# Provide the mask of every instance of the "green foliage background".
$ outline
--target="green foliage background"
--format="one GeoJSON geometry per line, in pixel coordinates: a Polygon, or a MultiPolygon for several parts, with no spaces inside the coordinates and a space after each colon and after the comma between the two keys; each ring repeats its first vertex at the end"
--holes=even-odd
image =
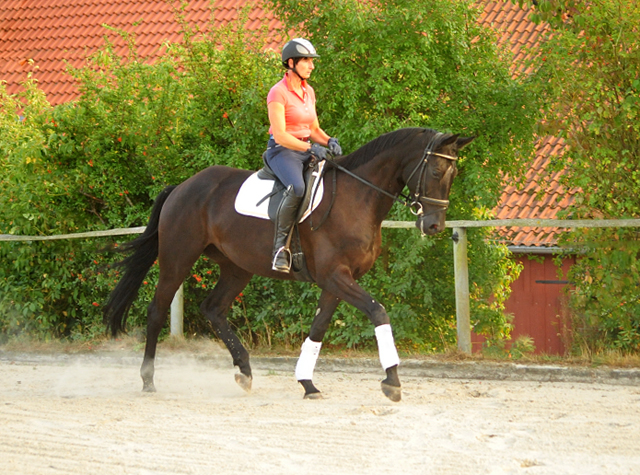
{"type": "MultiPolygon", "coordinates": [[[[186,42],[165,46],[164,54],[150,66],[135,56],[135,38],[120,32],[131,44],[129,57],[118,57],[109,43],[90,58],[86,67],[72,72],[81,83],[81,96],[75,102],[51,108],[34,81],[28,80],[21,96],[9,96],[0,85],[0,232],[22,235],[51,234],[144,225],[154,197],[165,185],[176,184],[213,163],[257,170],[267,137],[266,93],[282,74],[278,54],[266,50],[265,32],[244,33],[242,14],[239,22],[203,35],[193,30],[181,17],[186,42]]],[[[519,176],[530,153],[536,106],[526,84],[510,78],[508,54],[497,49],[494,34],[478,27],[473,3],[450,0],[369,2],[343,0],[323,2],[323,9],[310,9],[305,3],[282,1],[269,4],[285,23],[284,31],[294,30],[311,39],[321,54],[312,82],[319,98],[318,110],[323,128],[340,139],[344,150],[351,151],[383,133],[405,126],[422,126],[479,137],[465,151],[454,187],[448,219],[486,218],[501,193],[500,173],[519,176]]],[[[0,330],[5,337],[23,331],[42,337],[90,338],[102,332],[100,306],[120,276],[105,266],[115,257],[98,251],[108,240],[1,243],[0,248],[0,330]]],[[[384,230],[384,255],[360,283],[387,307],[400,347],[423,351],[440,351],[455,342],[455,312],[451,241],[448,234],[426,239],[409,230],[384,230]]],[[[246,343],[298,345],[307,333],[320,291],[314,285],[254,279],[232,307],[230,318],[246,343]]],[[[510,327],[502,310],[509,286],[520,270],[503,249],[486,244],[486,230],[469,232],[473,324],[477,332],[485,334],[492,343],[508,335],[510,327]]],[[[187,333],[211,333],[196,308],[216,282],[217,269],[202,258],[185,284],[187,333]]],[[[373,327],[354,309],[342,303],[327,336],[326,343],[357,348],[373,344],[373,327]]],[[[153,268],[130,315],[131,327],[142,328],[157,273],[153,268]]],[[[390,219],[411,220],[406,210],[393,208],[390,219]]]]}
{"type": "MultiPolygon", "coordinates": [[[[543,100],[544,120],[541,132],[563,137],[569,147],[568,153],[554,164],[563,171],[565,189],[579,187],[576,204],[567,212],[567,217],[599,219],[640,218],[640,55],[640,3],[623,0],[602,0],[594,3],[571,0],[538,0],[534,10],[534,19],[548,22],[552,35],[541,45],[533,62],[538,93],[543,100]]],[[[570,249],[579,250],[578,262],[570,271],[569,279],[575,283],[575,290],[569,295],[573,312],[576,348],[594,352],[614,348],[627,352],[637,352],[640,348],[640,235],[635,228],[621,229],[587,229],[565,234],[563,244],[570,249]]]]}

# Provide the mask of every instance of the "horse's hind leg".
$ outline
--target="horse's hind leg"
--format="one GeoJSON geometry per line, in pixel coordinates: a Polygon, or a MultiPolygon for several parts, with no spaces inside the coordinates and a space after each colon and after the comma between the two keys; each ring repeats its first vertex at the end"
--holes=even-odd
{"type": "Polygon", "coordinates": [[[251,279],[252,275],[231,263],[227,261],[219,264],[220,268],[220,277],[214,289],[200,306],[201,310],[211,323],[216,334],[225,344],[231,354],[234,366],[238,366],[240,373],[235,375],[236,382],[246,391],[251,390],[252,374],[249,359],[249,354],[240,341],[236,334],[231,330],[227,318],[228,311],[234,299],[244,289],[251,279]]]}
{"type": "Polygon", "coordinates": [[[147,328],[145,349],[143,362],[140,370],[140,374],[143,381],[143,392],[155,392],[154,377],[154,363],[158,337],[161,330],[166,320],[166,316],[170,303],[168,305],[163,301],[166,299],[157,292],[154,297],[148,308],[147,317],[147,328]]]}
{"type": "Polygon", "coordinates": [[[340,299],[323,290],[319,300],[316,314],[312,323],[309,335],[303,344],[300,356],[296,366],[296,377],[298,381],[303,387],[305,391],[304,399],[316,399],[321,397],[321,393],[314,385],[312,381],[315,366],[321,346],[322,341],[330,323],[333,315],[340,301],[340,299]]]}
{"type": "Polygon", "coordinates": [[[196,246],[180,248],[180,253],[177,248],[165,249],[161,248],[159,256],[160,272],[158,283],[154,297],[148,308],[147,319],[147,330],[145,350],[143,362],[140,372],[143,382],[143,392],[155,392],[154,379],[154,364],[157,344],[159,335],[166,321],[169,309],[176,292],[184,280],[188,275],[191,268],[198,258],[201,252],[196,246]]]}
{"type": "Polygon", "coordinates": [[[148,308],[147,319],[147,329],[145,350],[143,362],[140,372],[143,382],[143,392],[155,392],[154,379],[154,363],[158,337],[166,321],[169,308],[176,292],[185,276],[180,275],[178,278],[168,278],[161,272],[158,286],[153,299],[148,308]]]}

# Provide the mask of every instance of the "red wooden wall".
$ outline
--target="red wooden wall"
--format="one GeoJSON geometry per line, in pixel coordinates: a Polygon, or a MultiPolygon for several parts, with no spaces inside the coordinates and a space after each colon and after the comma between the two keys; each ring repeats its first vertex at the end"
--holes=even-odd
{"type": "MultiPolygon", "coordinates": [[[[514,316],[512,323],[514,327],[512,334],[513,341],[521,335],[530,336],[534,341],[536,348],[536,353],[562,355],[565,350],[561,336],[562,329],[566,322],[562,322],[564,294],[562,290],[569,284],[559,282],[566,281],[567,271],[576,260],[572,258],[566,258],[562,263],[563,277],[558,277],[556,266],[551,255],[537,255],[535,261],[525,256],[516,258],[523,264],[523,269],[519,277],[511,286],[512,292],[505,306],[506,312],[514,316]]],[[[473,351],[479,351],[482,345],[483,338],[472,334],[473,351]]]]}
{"type": "Polygon", "coordinates": [[[514,315],[512,336],[514,340],[521,335],[527,335],[533,338],[536,348],[536,353],[557,354],[563,354],[565,349],[561,337],[562,323],[559,316],[563,314],[562,304],[564,295],[562,290],[569,284],[558,283],[566,280],[567,272],[576,259],[570,258],[564,259],[562,266],[563,277],[558,277],[558,269],[553,261],[553,256],[547,255],[542,255],[533,260],[525,256],[517,258],[524,266],[519,278],[511,285],[512,293],[505,305],[506,312],[514,315]]]}

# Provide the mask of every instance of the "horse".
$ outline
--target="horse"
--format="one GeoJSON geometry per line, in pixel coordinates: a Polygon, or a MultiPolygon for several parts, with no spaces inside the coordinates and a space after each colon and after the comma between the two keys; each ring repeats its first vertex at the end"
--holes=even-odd
{"type": "MultiPolygon", "coordinates": [[[[401,400],[401,385],[398,373],[399,360],[388,315],[384,307],[358,285],[357,280],[370,270],[381,251],[381,224],[396,200],[411,207],[417,217],[416,225],[423,235],[432,235],[444,230],[449,194],[457,169],[458,151],[474,139],[423,128],[405,128],[381,135],[350,154],[327,161],[330,168],[334,168],[331,181],[327,172],[323,178],[327,193],[310,217],[323,220],[322,226],[313,228],[309,219],[298,224],[300,244],[305,256],[308,274],[321,290],[318,306],[307,337],[302,346],[295,372],[307,399],[321,398],[322,394],[313,383],[313,374],[324,336],[339,302],[344,301],[362,311],[374,326],[380,362],[387,376],[381,383],[382,393],[392,401],[401,400]],[[401,194],[406,186],[411,195],[401,194]]],[[[167,187],[157,196],[145,232],[119,249],[129,255],[119,263],[125,271],[103,308],[104,322],[114,337],[125,330],[127,314],[147,273],[157,260],[159,267],[159,279],[154,296],[148,307],[145,351],[140,372],[145,392],[154,392],[154,363],[158,336],[165,322],[174,295],[200,256],[205,255],[219,266],[220,275],[217,284],[199,307],[210,322],[217,336],[226,346],[238,371],[234,379],[246,391],[251,390],[252,376],[249,354],[229,325],[227,315],[232,303],[254,275],[287,280],[297,279],[296,273],[284,274],[271,269],[271,260],[274,226],[271,221],[242,215],[234,210],[234,200],[242,184],[254,172],[217,165],[202,170],[177,186],[167,187]]]]}

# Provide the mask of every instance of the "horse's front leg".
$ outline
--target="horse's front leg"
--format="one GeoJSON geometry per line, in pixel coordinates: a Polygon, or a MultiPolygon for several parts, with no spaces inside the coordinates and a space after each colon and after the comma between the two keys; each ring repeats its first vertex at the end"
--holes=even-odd
{"type": "MultiPolygon", "coordinates": [[[[392,332],[391,326],[388,322],[387,324],[381,324],[375,327],[375,333],[378,346],[380,362],[383,368],[386,372],[387,378],[381,382],[381,388],[384,394],[392,401],[397,402],[401,400],[401,385],[397,370],[399,363],[399,359],[392,332]]],[[[382,305],[378,304],[384,309],[382,305]]]]}
{"type": "Polygon", "coordinates": [[[343,265],[338,267],[330,279],[322,283],[322,287],[346,302],[354,306],[365,313],[374,326],[381,364],[386,373],[387,377],[382,381],[381,386],[384,395],[394,402],[401,401],[401,385],[397,370],[399,363],[399,358],[394,340],[389,317],[384,307],[359,286],[353,277],[350,269],[343,265]]]}
{"type": "Polygon", "coordinates": [[[320,350],[322,345],[322,341],[330,323],[333,315],[340,301],[340,299],[326,291],[324,289],[320,297],[316,314],[312,323],[309,335],[302,346],[301,353],[295,369],[296,378],[303,387],[305,391],[304,399],[316,399],[321,398],[321,393],[314,385],[312,381],[315,367],[320,350]]]}

